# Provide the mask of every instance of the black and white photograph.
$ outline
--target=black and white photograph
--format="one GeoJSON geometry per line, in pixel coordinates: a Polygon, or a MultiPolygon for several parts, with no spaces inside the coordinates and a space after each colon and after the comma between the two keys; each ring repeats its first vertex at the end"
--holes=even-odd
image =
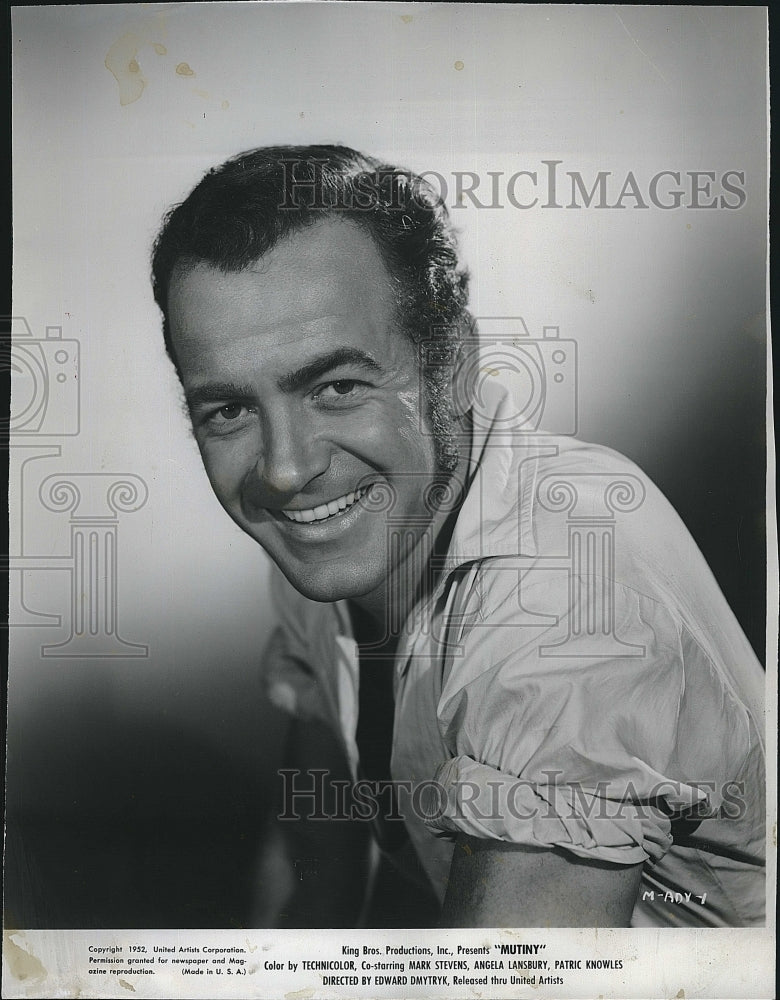
{"type": "Polygon", "coordinates": [[[12,6],[13,307],[4,321],[12,394],[6,429],[10,490],[3,997],[460,998],[771,998],[775,976],[777,556],[768,292],[768,8],[266,0],[262,2],[12,6]]]}

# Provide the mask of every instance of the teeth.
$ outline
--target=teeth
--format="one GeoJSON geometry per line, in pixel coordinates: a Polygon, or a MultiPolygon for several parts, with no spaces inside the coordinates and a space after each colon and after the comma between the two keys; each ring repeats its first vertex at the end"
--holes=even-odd
{"type": "Polygon", "coordinates": [[[343,511],[352,505],[363,496],[368,488],[363,488],[350,493],[335,500],[319,505],[315,508],[302,510],[292,509],[294,510],[282,509],[282,513],[290,520],[299,523],[308,523],[327,519],[343,511]]]}

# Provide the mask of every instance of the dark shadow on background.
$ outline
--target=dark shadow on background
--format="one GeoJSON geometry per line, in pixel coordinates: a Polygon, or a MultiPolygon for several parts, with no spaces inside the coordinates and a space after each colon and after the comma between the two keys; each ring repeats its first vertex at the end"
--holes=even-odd
{"type": "Polygon", "coordinates": [[[263,824],[270,801],[267,772],[262,767],[242,767],[212,744],[162,718],[111,717],[94,706],[79,716],[47,721],[47,732],[24,732],[9,748],[8,821],[6,851],[5,915],[7,928],[236,928],[249,926],[256,884],[253,875],[263,824]],[[37,803],[51,801],[52,811],[46,815],[37,803]]]}
{"type": "MultiPolygon", "coordinates": [[[[256,756],[231,754],[163,715],[111,714],[95,698],[76,712],[48,713],[45,726],[17,727],[10,742],[4,901],[6,929],[252,928],[277,888],[263,883],[258,861],[267,848],[270,821],[279,808],[278,766],[273,747],[280,751],[288,719],[265,702],[256,704],[256,756]]],[[[317,837],[300,857],[291,858],[294,884],[302,891],[302,907],[280,924],[295,927],[355,927],[367,883],[358,861],[369,834],[367,823],[332,823],[317,824],[317,837]]],[[[371,927],[435,926],[439,907],[431,893],[407,880],[387,857],[382,859],[365,925],[371,927]]],[[[348,778],[346,764],[335,756],[314,762],[348,778]]],[[[248,721],[238,713],[231,723],[246,727],[248,721]]]]}
{"type": "Polygon", "coordinates": [[[766,666],[767,597],[766,590],[766,344],[740,333],[740,357],[718,381],[709,385],[706,397],[699,398],[691,408],[689,420],[676,436],[674,452],[656,458],[657,465],[651,475],[677,510],[705,556],[727,600],[761,663],[766,666]]]}

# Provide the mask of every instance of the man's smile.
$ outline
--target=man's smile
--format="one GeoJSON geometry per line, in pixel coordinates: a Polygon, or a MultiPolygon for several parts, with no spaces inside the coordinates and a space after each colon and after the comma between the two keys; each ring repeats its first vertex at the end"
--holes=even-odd
{"type": "Polygon", "coordinates": [[[351,508],[371,487],[356,488],[357,489],[337,498],[311,508],[282,508],[281,512],[287,519],[299,523],[310,523],[314,521],[322,521],[342,514],[351,508]]]}
{"type": "Polygon", "coordinates": [[[404,526],[405,538],[421,536],[434,521],[426,490],[437,474],[436,445],[428,419],[417,349],[399,319],[393,279],[372,237],[357,222],[329,219],[283,239],[263,256],[262,264],[237,271],[222,271],[205,263],[182,269],[171,283],[170,302],[172,336],[198,444],[215,493],[234,521],[263,548],[297,590],[316,602],[361,598],[376,616],[384,615],[389,582],[406,557],[387,535],[391,525],[404,526]]]}

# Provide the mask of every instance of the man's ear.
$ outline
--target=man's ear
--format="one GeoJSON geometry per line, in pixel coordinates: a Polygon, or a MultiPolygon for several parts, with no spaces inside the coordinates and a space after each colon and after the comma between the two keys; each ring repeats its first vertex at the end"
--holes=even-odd
{"type": "Polygon", "coordinates": [[[465,345],[459,342],[451,369],[451,389],[452,411],[455,417],[460,418],[464,416],[473,408],[474,400],[475,373],[472,366],[479,361],[475,358],[474,345],[465,345]]]}
{"type": "Polygon", "coordinates": [[[480,345],[477,319],[469,312],[465,310],[459,317],[457,333],[452,346],[451,365],[451,397],[453,414],[457,419],[461,419],[473,410],[480,381],[480,345]]]}

